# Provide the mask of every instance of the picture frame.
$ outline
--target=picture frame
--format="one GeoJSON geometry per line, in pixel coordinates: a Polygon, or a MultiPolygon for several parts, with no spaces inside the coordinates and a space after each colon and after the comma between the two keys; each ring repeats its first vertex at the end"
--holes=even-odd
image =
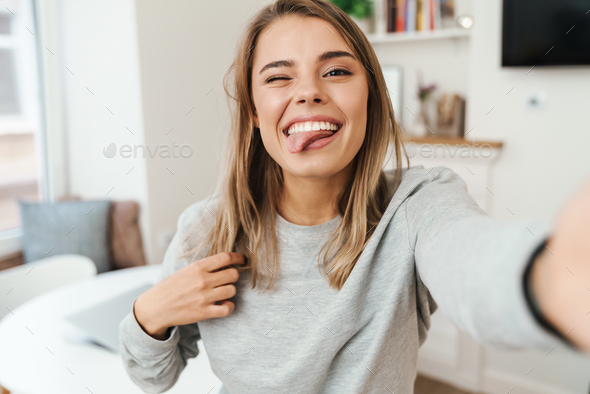
{"type": "Polygon", "coordinates": [[[402,125],[403,103],[403,67],[396,64],[385,64],[381,66],[384,77],[390,96],[395,116],[395,120],[400,126],[402,125]]]}

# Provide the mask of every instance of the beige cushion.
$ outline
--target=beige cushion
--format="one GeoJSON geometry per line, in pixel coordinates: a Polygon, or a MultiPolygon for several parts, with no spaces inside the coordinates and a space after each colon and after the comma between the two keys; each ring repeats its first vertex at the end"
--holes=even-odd
{"type": "Polygon", "coordinates": [[[139,225],[139,212],[140,208],[138,203],[134,201],[112,201],[111,242],[113,269],[127,268],[137,266],[146,265],[141,232],[139,225]]]}

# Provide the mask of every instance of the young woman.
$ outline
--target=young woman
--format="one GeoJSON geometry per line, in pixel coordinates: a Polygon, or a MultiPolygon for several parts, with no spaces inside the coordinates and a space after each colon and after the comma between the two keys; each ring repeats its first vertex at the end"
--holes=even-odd
{"type": "Polygon", "coordinates": [[[590,349],[589,320],[590,250],[588,245],[590,216],[590,182],[571,202],[554,228],[539,222],[502,223],[488,216],[468,193],[465,181],[446,167],[402,169],[403,138],[395,119],[380,65],[371,46],[356,24],[336,6],[322,0],[279,0],[261,10],[249,24],[231,70],[233,92],[225,90],[235,101],[225,174],[215,194],[186,208],[178,221],[178,230],[166,253],[159,282],[136,300],[134,307],[120,325],[122,357],[130,377],[146,392],[161,393],[173,386],[190,358],[198,356],[197,340],[203,339],[213,371],[223,381],[222,393],[412,393],[418,352],[426,337],[431,315],[438,308],[460,328],[485,345],[503,349],[526,348],[548,349],[554,345],[565,345],[584,352],[590,349]],[[390,143],[395,155],[395,170],[384,172],[382,168],[390,143]]]}

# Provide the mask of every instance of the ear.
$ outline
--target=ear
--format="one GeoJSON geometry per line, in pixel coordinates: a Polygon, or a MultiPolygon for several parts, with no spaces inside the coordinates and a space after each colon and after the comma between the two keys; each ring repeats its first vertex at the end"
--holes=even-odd
{"type": "Polygon", "coordinates": [[[257,114],[256,111],[254,111],[253,120],[254,125],[256,126],[260,122],[257,114]]]}

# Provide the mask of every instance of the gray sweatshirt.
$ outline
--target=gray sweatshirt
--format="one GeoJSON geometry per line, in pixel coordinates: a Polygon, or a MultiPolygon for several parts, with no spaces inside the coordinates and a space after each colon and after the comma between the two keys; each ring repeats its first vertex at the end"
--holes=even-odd
{"type": "MultiPolygon", "coordinates": [[[[550,235],[551,223],[530,220],[508,223],[489,217],[468,193],[466,183],[451,169],[441,166],[425,169],[421,164],[404,172],[403,180],[369,242],[341,290],[332,289],[317,270],[318,251],[341,221],[341,215],[321,225],[308,226],[296,225],[279,216],[276,223],[279,246],[279,269],[274,293],[263,294],[251,289],[249,273],[242,273],[236,284],[235,309],[228,317],[210,319],[187,325],[174,326],[166,340],[156,340],[143,331],[131,311],[120,324],[120,345],[125,368],[132,380],[147,393],[161,393],[173,387],[189,358],[198,356],[197,340],[202,339],[213,371],[223,383],[220,394],[281,393],[382,393],[411,394],[416,375],[418,349],[426,339],[431,314],[438,309],[462,330],[484,345],[498,349],[530,349],[548,350],[553,346],[565,346],[564,341],[537,323],[526,301],[521,279],[525,266],[536,247],[550,235]]],[[[176,258],[180,240],[195,222],[200,230],[190,239],[197,244],[212,225],[218,196],[214,194],[186,208],[178,220],[178,229],[165,255],[160,280],[191,262],[176,258]]],[[[193,261],[205,258],[203,250],[193,261]]],[[[386,174],[391,183],[393,172],[389,170],[386,174]]]]}

